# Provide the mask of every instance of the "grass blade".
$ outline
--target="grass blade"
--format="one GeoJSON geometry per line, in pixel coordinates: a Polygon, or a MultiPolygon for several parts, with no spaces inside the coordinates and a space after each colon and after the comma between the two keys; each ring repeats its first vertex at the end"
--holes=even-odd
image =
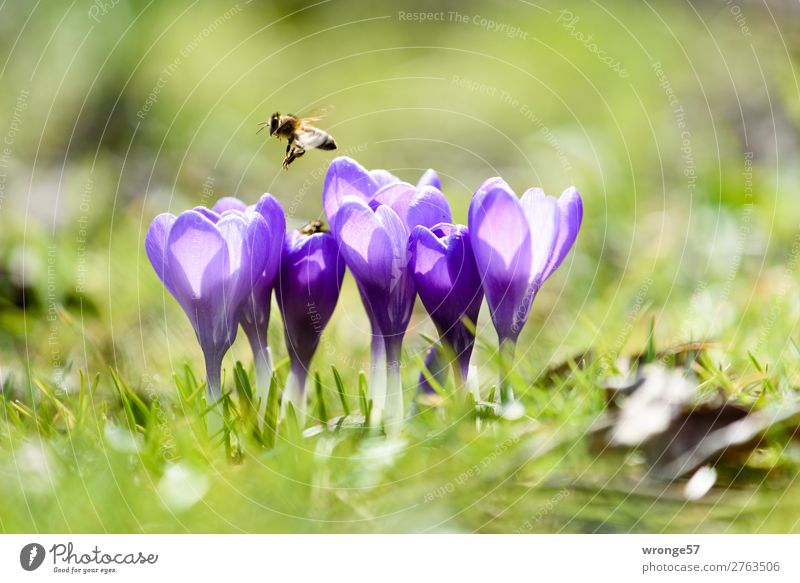
{"type": "Polygon", "coordinates": [[[331,367],[340,401],[342,405],[345,416],[350,416],[350,407],[348,402],[346,398],[344,384],[342,380],[341,376],[335,366],[331,366],[331,367]]]}

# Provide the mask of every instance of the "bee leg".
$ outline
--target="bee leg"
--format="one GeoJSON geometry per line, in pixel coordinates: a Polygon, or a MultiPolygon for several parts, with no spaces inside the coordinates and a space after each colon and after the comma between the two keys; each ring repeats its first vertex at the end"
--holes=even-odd
{"type": "Polygon", "coordinates": [[[306,150],[298,145],[293,145],[291,150],[284,159],[283,166],[284,170],[288,170],[288,166],[296,159],[304,155],[305,151],[306,150]]]}
{"type": "Polygon", "coordinates": [[[295,148],[287,148],[287,153],[283,161],[282,166],[284,170],[288,170],[289,165],[293,162],[296,157],[295,148]]]}

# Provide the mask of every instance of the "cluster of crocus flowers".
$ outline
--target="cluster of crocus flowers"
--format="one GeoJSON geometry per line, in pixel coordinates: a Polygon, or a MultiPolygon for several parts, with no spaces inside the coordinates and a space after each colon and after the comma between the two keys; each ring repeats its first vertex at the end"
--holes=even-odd
{"type": "MultiPolygon", "coordinates": [[[[236,339],[238,327],[243,327],[252,349],[257,377],[257,396],[263,412],[272,378],[272,365],[267,336],[272,295],[275,289],[284,318],[287,344],[292,360],[292,378],[303,378],[316,349],[320,335],[336,304],[344,267],[331,236],[322,232],[309,236],[297,231],[287,232],[284,212],[277,200],[270,194],[264,194],[256,204],[249,206],[234,197],[221,198],[212,209],[196,207],[177,216],[167,213],[158,216],[152,223],[146,237],[146,252],[158,276],[187,314],[205,357],[208,401],[214,403],[222,396],[221,367],[223,358],[236,339]],[[314,313],[304,324],[302,314],[313,303],[314,313]]],[[[295,392],[302,396],[303,381],[291,395],[299,416],[305,412],[295,392]]]]}
{"type": "Polygon", "coordinates": [[[400,375],[400,362],[403,337],[408,326],[416,296],[416,288],[409,269],[410,255],[408,246],[411,230],[418,226],[429,227],[451,220],[449,204],[438,188],[423,182],[416,186],[401,181],[383,170],[369,172],[351,158],[341,157],[333,161],[327,173],[323,190],[323,206],[344,260],[355,279],[372,328],[372,370],[370,384],[372,407],[370,418],[375,425],[383,421],[388,432],[397,432],[403,419],[403,394],[400,375]]]}
{"type": "MultiPolygon", "coordinates": [[[[429,351],[422,383],[425,387],[431,374],[441,381],[452,364],[456,387],[463,387],[468,374],[481,302],[486,298],[505,364],[512,364],[514,348],[538,290],[563,261],[575,241],[582,219],[582,201],[576,189],[567,189],[558,200],[532,188],[519,199],[501,178],[488,179],[476,190],[470,205],[467,226],[454,223],[436,171],[427,170],[415,185],[402,181],[385,170],[367,170],[351,158],[339,157],[330,164],[321,196],[331,232],[313,226],[287,232],[283,210],[276,199],[267,193],[252,207],[235,198],[223,198],[211,209],[196,207],[177,216],[163,213],[154,219],[146,238],[147,254],[157,274],[188,315],[206,358],[208,395],[214,401],[221,395],[220,373],[222,358],[234,341],[239,324],[245,331],[254,355],[259,396],[263,406],[273,373],[267,335],[273,290],[282,316],[291,368],[281,403],[284,415],[290,404],[301,421],[305,416],[307,372],[323,331],[335,309],[346,266],[353,275],[371,325],[370,419],[374,425],[383,424],[389,434],[398,432],[403,418],[404,397],[400,374],[402,346],[417,294],[436,327],[441,341],[429,351]]],[[[507,403],[513,396],[502,370],[500,395],[507,403]]]]}

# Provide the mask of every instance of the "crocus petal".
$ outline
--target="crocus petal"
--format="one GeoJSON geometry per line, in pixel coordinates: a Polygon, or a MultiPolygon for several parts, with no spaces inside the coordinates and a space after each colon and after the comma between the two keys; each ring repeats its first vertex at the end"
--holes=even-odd
{"type": "Polygon", "coordinates": [[[532,253],[531,276],[533,284],[540,286],[544,279],[544,273],[552,257],[557,238],[561,220],[558,202],[554,197],[547,196],[540,188],[533,188],[526,191],[520,202],[524,212],[530,228],[532,241],[532,253]]]}
{"type": "Polygon", "coordinates": [[[411,253],[410,264],[411,272],[417,281],[421,299],[428,312],[436,310],[451,289],[453,284],[447,264],[446,258],[447,248],[445,244],[427,228],[422,226],[417,226],[411,233],[409,241],[409,248],[411,253]]]}
{"type": "Polygon", "coordinates": [[[400,279],[404,277],[407,271],[408,259],[408,240],[409,234],[405,225],[396,212],[388,206],[382,205],[375,211],[375,217],[388,235],[389,242],[389,246],[383,253],[387,256],[391,256],[391,285],[390,289],[394,289],[400,279]]]}
{"type": "Polygon", "coordinates": [[[405,182],[395,182],[379,189],[368,204],[374,211],[381,205],[386,205],[393,209],[409,230],[418,225],[429,227],[439,223],[452,221],[449,205],[443,194],[436,188],[429,186],[425,186],[419,189],[405,182]]]}
{"type": "Polygon", "coordinates": [[[475,195],[469,209],[469,230],[472,236],[472,242],[479,265],[498,273],[508,274],[505,279],[522,278],[527,280],[530,273],[531,252],[530,248],[531,234],[525,213],[517,198],[509,188],[500,185],[486,190],[479,190],[475,195]]]}
{"type": "Polygon", "coordinates": [[[417,188],[419,189],[425,186],[431,186],[441,191],[441,183],[438,175],[436,171],[432,169],[428,169],[420,178],[417,184],[417,188]]]}
{"type": "Polygon", "coordinates": [[[418,225],[430,228],[439,223],[452,223],[452,217],[449,205],[445,197],[437,187],[431,186],[424,186],[418,189],[409,206],[405,223],[410,229],[418,225]]]}
{"type": "Polygon", "coordinates": [[[530,287],[532,257],[531,234],[523,208],[514,194],[501,179],[495,177],[482,185],[474,196],[469,208],[469,233],[478,271],[481,277],[495,327],[501,340],[516,339],[527,317],[528,310],[536,290],[530,287]]]}
{"type": "Polygon", "coordinates": [[[271,288],[277,276],[286,230],[286,218],[282,207],[276,198],[265,192],[253,209],[264,218],[269,232],[265,236],[265,245],[266,255],[263,279],[263,284],[271,288]]]}
{"type": "Polygon", "coordinates": [[[400,218],[402,222],[406,223],[409,208],[416,193],[415,187],[405,182],[394,182],[382,187],[376,191],[369,203],[369,205],[375,212],[381,204],[392,208],[400,218]]]}
{"type": "Polygon", "coordinates": [[[379,187],[375,178],[363,167],[354,160],[348,157],[338,157],[332,161],[327,171],[323,188],[323,205],[329,224],[333,227],[336,216],[345,196],[354,196],[360,198],[363,202],[368,202],[379,187]]]}
{"type": "Polygon", "coordinates": [[[167,242],[167,252],[169,272],[166,277],[174,287],[178,301],[198,299],[208,297],[210,291],[221,289],[222,283],[229,273],[230,269],[226,243],[216,226],[201,213],[194,211],[188,211],[177,217],[170,230],[167,242]]]}
{"type": "Polygon", "coordinates": [[[145,241],[145,245],[146,253],[159,279],[167,286],[168,290],[173,293],[171,288],[167,285],[167,280],[165,276],[165,271],[167,263],[166,249],[167,243],[167,238],[172,225],[176,219],[175,215],[168,213],[164,213],[157,216],[152,222],[148,230],[145,241]]]}
{"type": "MultiPolygon", "coordinates": [[[[471,328],[464,323],[466,319],[476,324],[483,296],[482,283],[476,266],[467,229],[463,225],[438,224],[431,230],[416,226],[410,237],[409,245],[410,255],[409,269],[422,302],[436,326],[442,339],[457,358],[462,382],[466,376],[474,343],[474,335],[471,328]]],[[[443,372],[446,377],[446,370],[442,370],[448,363],[434,346],[426,359],[426,365],[438,380],[443,372]]],[[[424,391],[430,386],[423,375],[420,382],[424,391]]]]}
{"type": "Polygon", "coordinates": [[[233,341],[236,333],[236,323],[228,321],[228,312],[219,308],[225,304],[224,289],[230,269],[227,244],[214,224],[200,212],[188,211],[178,216],[169,232],[167,240],[167,286],[181,305],[192,323],[202,348],[207,357],[212,354],[221,357],[233,341]]]}
{"type": "Polygon", "coordinates": [[[322,332],[335,308],[344,274],[344,262],[340,260],[337,242],[330,233],[301,234],[297,231],[291,231],[287,236],[281,263],[280,276],[276,297],[283,316],[286,341],[294,369],[299,368],[294,374],[304,375],[316,349],[322,332]]]}
{"type": "Polygon", "coordinates": [[[223,197],[216,202],[212,209],[216,213],[221,215],[224,211],[233,210],[244,212],[247,208],[247,204],[235,197],[223,197]]]}
{"type": "Polygon", "coordinates": [[[336,235],[342,256],[356,278],[359,282],[377,284],[387,286],[391,279],[393,253],[389,236],[385,228],[378,220],[375,214],[364,201],[355,197],[346,197],[339,208],[335,225],[336,235]]]}
{"type": "Polygon", "coordinates": [[[229,260],[229,275],[226,282],[225,305],[232,317],[237,314],[245,298],[251,293],[256,281],[262,276],[267,255],[265,240],[267,236],[268,227],[263,217],[257,213],[246,215],[239,213],[225,213],[217,226],[227,245],[229,260]]]}
{"type": "Polygon", "coordinates": [[[389,172],[383,169],[376,169],[369,172],[370,177],[375,181],[379,188],[388,184],[399,181],[399,178],[398,178],[389,172]]]}
{"type": "Polygon", "coordinates": [[[576,240],[582,222],[583,212],[582,198],[576,188],[570,187],[564,191],[558,201],[560,212],[560,221],[557,239],[551,256],[542,276],[542,281],[546,280],[561,264],[576,240]]]}
{"type": "Polygon", "coordinates": [[[215,224],[219,221],[220,217],[220,213],[214,211],[203,206],[196,206],[192,210],[201,214],[207,218],[213,223],[215,224]]]}
{"type": "Polygon", "coordinates": [[[417,291],[424,306],[442,333],[460,324],[463,317],[467,317],[475,323],[483,296],[480,276],[477,270],[468,234],[466,227],[443,224],[435,227],[433,231],[418,226],[412,232],[409,242],[410,258],[409,267],[415,282],[417,291]]]}

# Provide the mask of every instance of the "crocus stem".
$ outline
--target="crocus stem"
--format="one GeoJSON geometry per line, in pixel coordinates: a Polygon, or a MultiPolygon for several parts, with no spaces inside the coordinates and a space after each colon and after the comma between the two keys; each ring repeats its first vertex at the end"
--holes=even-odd
{"type": "Polygon", "coordinates": [[[222,357],[214,354],[206,354],[205,357],[207,394],[206,399],[206,404],[208,411],[206,415],[206,425],[209,436],[213,436],[223,428],[223,417],[222,404],[219,402],[222,396],[221,376],[222,362],[222,357]]]}
{"type": "Polygon", "coordinates": [[[500,404],[508,404],[514,400],[514,395],[510,380],[510,374],[514,364],[515,350],[516,344],[513,340],[507,339],[501,341],[499,350],[500,362],[500,372],[498,396],[500,404]]]}
{"type": "Polygon", "coordinates": [[[384,339],[381,335],[373,333],[371,349],[371,372],[369,386],[369,397],[372,402],[372,406],[370,414],[370,427],[379,427],[383,417],[383,412],[386,399],[387,385],[386,351],[384,339]]]}
{"type": "Polygon", "coordinates": [[[395,436],[399,434],[402,428],[404,407],[400,365],[401,347],[400,342],[393,340],[387,340],[386,352],[387,368],[387,377],[385,419],[384,424],[387,435],[391,436],[395,436]]]}
{"type": "Polygon", "coordinates": [[[291,403],[299,426],[302,429],[305,423],[306,409],[306,390],[307,370],[301,365],[296,366],[292,366],[285,387],[281,407],[281,419],[285,418],[287,413],[289,404],[291,403]]]}
{"type": "Polygon", "coordinates": [[[267,342],[266,333],[258,330],[255,326],[246,326],[245,331],[253,353],[256,372],[256,382],[255,399],[258,404],[258,412],[259,426],[263,421],[267,405],[269,389],[271,385],[273,370],[271,351],[267,342]]]}

